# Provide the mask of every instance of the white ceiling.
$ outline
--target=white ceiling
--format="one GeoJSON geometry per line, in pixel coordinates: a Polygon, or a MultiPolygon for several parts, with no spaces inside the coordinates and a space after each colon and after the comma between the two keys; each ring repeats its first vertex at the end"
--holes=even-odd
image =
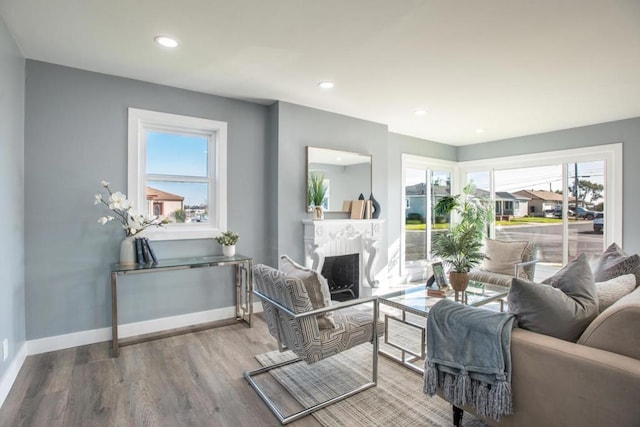
{"type": "Polygon", "coordinates": [[[0,13],[26,58],[267,104],[280,100],[387,124],[390,131],[454,145],[462,145],[640,116],[640,0],[293,0],[106,0],[0,0],[0,13]],[[154,44],[152,38],[161,33],[178,39],[180,46],[172,51],[154,44]],[[336,88],[328,91],[317,88],[318,81],[333,80],[336,88]],[[415,116],[416,109],[426,109],[427,115],[415,116]]]}

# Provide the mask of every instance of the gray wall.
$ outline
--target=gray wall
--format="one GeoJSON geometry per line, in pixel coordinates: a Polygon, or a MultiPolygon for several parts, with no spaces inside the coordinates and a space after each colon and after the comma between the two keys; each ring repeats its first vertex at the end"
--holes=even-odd
{"type": "MultiPolygon", "coordinates": [[[[341,150],[372,155],[372,192],[381,205],[381,218],[386,220],[389,210],[387,195],[387,137],[388,133],[386,125],[367,121],[279,101],[274,108],[278,108],[278,182],[277,186],[278,202],[277,214],[278,250],[280,254],[285,253],[298,262],[304,263],[303,232],[302,219],[311,217],[305,210],[306,193],[306,147],[310,146],[341,150]]],[[[386,264],[386,253],[382,250],[372,270],[379,272],[386,264]]],[[[344,214],[335,214],[327,213],[326,218],[339,217],[344,214]]],[[[381,242],[381,248],[386,247],[386,242],[381,242]]]]}
{"type": "MultiPolygon", "coordinates": [[[[224,121],[228,122],[228,228],[240,233],[238,252],[254,257],[256,263],[269,260],[268,231],[271,221],[265,210],[270,201],[266,164],[268,129],[268,108],[260,105],[28,60],[26,66],[25,197],[26,291],[26,330],[27,340],[110,326],[111,319],[109,266],[118,260],[118,248],[124,232],[115,224],[100,225],[95,221],[104,214],[103,208],[93,204],[93,195],[98,191],[101,179],[110,181],[113,189],[126,192],[127,162],[127,108],[132,107],[224,121]]],[[[231,306],[234,300],[231,266],[218,269],[201,269],[123,277],[119,302],[120,323],[125,323],[231,306]]],[[[153,242],[160,258],[176,256],[220,253],[219,246],[211,239],[185,241],[153,242]]],[[[17,238],[6,249],[22,246],[17,238]]],[[[7,194],[21,193],[20,189],[12,188],[7,194]]],[[[11,259],[19,266],[17,255],[11,254],[11,259]]]]}
{"type": "Polygon", "coordinates": [[[623,146],[623,245],[626,252],[633,253],[640,253],[640,223],[637,219],[640,208],[640,198],[637,192],[636,185],[640,180],[640,170],[637,165],[640,160],[640,118],[629,119],[588,126],[485,143],[481,144],[458,147],[458,161],[466,161],[517,155],[622,142],[623,146]]]}
{"type": "Polygon", "coordinates": [[[0,192],[3,196],[3,205],[0,211],[0,270],[3,276],[0,286],[0,346],[3,339],[8,339],[9,351],[7,360],[3,362],[0,357],[0,379],[5,375],[18,350],[25,343],[25,299],[24,182],[24,69],[25,61],[2,19],[0,17],[0,171],[0,192]]]}

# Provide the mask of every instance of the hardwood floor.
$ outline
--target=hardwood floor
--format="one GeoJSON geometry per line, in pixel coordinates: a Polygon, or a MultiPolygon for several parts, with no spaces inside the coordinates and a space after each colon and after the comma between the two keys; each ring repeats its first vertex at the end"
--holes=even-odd
{"type": "MultiPolygon", "coordinates": [[[[259,316],[251,329],[239,324],[123,347],[119,358],[111,358],[110,343],[106,342],[31,356],[27,358],[0,412],[0,426],[74,426],[274,426],[280,423],[242,376],[243,371],[260,366],[253,356],[276,349],[276,342],[269,334],[263,320],[259,316]]],[[[310,416],[289,425],[297,427],[316,426],[321,425],[310,416]]],[[[276,383],[271,385],[274,394],[285,395],[276,383]]]]}

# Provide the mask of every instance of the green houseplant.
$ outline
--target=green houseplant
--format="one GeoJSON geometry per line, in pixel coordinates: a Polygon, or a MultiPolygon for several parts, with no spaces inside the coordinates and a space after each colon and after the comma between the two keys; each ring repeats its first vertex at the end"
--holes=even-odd
{"type": "Polygon", "coordinates": [[[307,190],[308,202],[310,206],[313,206],[314,211],[314,219],[324,219],[323,208],[323,203],[327,192],[327,188],[324,183],[324,175],[317,173],[310,173],[307,190]]]}
{"type": "Polygon", "coordinates": [[[232,231],[227,231],[222,233],[214,239],[222,246],[223,250],[223,255],[228,257],[235,256],[235,246],[239,238],[239,234],[232,231]]]}
{"type": "Polygon", "coordinates": [[[462,194],[442,198],[435,206],[435,215],[449,215],[454,212],[460,217],[459,223],[451,226],[449,230],[438,235],[434,239],[432,247],[432,254],[440,258],[451,267],[449,274],[450,282],[455,291],[464,291],[468,283],[468,272],[482,261],[484,257],[482,250],[483,240],[487,233],[488,226],[493,220],[493,205],[488,198],[476,196],[474,184],[468,184],[463,190],[462,194]]]}

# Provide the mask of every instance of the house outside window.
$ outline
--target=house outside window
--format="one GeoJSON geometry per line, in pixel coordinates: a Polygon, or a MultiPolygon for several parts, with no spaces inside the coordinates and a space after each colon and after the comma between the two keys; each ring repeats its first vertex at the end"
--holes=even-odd
{"type": "Polygon", "coordinates": [[[130,108],[129,119],[128,195],[137,209],[147,215],[168,217],[171,222],[164,228],[149,229],[144,232],[150,239],[161,240],[201,238],[212,238],[227,227],[226,174],[227,123],[218,121],[130,108]]]}

